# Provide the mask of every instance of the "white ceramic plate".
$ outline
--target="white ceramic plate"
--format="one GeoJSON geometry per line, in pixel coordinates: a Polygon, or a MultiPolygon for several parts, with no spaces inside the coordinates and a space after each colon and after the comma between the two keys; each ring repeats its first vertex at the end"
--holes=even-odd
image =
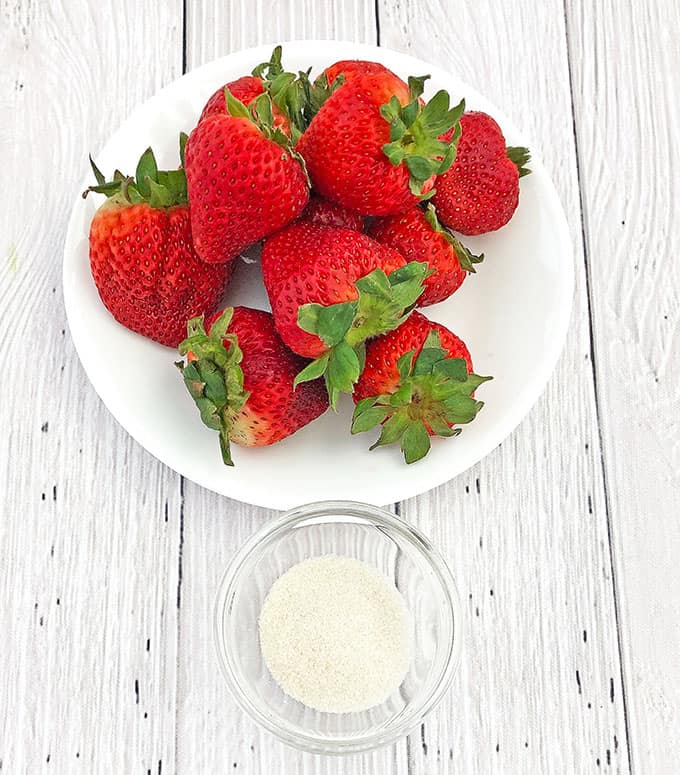
{"type": "MultiPolygon", "coordinates": [[[[484,262],[451,299],[423,311],[461,336],[469,346],[477,372],[496,377],[476,394],[486,406],[457,439],[437,439],[425,460],[407,467],[397,447],[368,450],[373,434],[350,435],[351,401],[348,396],[337,415],[330,411],[295,435],[272,447],[256,449],[234,448],[235,468],[222,465],[216,434],[204,427],[173,363],[176,353],[125,329],[115,321],[101,303],[90,274],[87,242],[90,219],[99,203],[98,197],[78,198],[72,210],[65,247],[63,282],[69,325],[79,355],[92,384],[112,414],[131,435],[158,459],[198,484],[240,501],[278,509],[318,500],[347,499],[381,505],[411,497],[447,481],[484,457],[516,427],[542,392],[561,351],[569,321],[573,287],[572,251],[566,220],[552,182],[534,152],[531,162],[532,174],[522,179],[519,209],[509,225],[492,235],[465,240],[471,249],[487,254],[484,262]]],[[[151,144],[164,167],[176,166],[178,131],[190,131],[209,95],[220,85],[248,73],[257,63],[269,59],[272,44],[232,54],[186,74],[134,111],[97,156],[97,163],[107,176],[116,167],[133,172],[140,153],[151,144]]],[[[305,41],[284,43],[284,66],[294,71],[312,66],[315,73],[338,59],[360,58],[380,61],[403,77],[431,73],[425,96],[445,87],[455,102],[465,96],[468,109],[482,109],[497,118],[510,145],[531,145],[494,106],[451,74],[414,58],[384,48],[331,41],[305,41]]],[[[257,265],[241,263],[226,294],[225,303],[269,308],[257,265]]]]}

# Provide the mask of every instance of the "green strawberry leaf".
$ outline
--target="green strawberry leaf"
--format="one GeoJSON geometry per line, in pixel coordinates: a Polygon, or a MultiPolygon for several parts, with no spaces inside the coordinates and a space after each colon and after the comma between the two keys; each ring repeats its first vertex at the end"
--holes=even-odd
{"type": "Polygon", "coordinates": [[[210,332],[206,333],[203,318],[194,318],[187,322],[187,337],[178,347],[181,356],[191,354],[191,360],[177,362],[176,365],[182,374],[185,384],[199,411],[201,419],[206,426],[219,432],[220,446],[223,462],[227,465],[233,465],[230,449],[230,435],[235,419],[248,400],[249,394],[244,388],[243,372],[239,364],[243,356],[236,336],[227,332],[233,315],[233,308],[226,308],[211,326],[210,332]]]}
{"type": "Polygon", "coordinates": [[[408,416],[404,413],[393,413],[381,426],[381,432],[379,438],[370,448],[372,450],[378,447],[393,443],[399,440],[410,423],[408,416]]]}
{"type": "Polygon", "coordinates": [[[431,78],[429,74],[421,76],[408,76],[407,82],[409,89],[409,95],[411,103],[417,102],[424,92],[425,82],[431,78]]]}
{"type": "Polygon", "coordinates": [[[182,169],[185,167],[185,151],[186,145],[188,138],[188,134],[184,132],[180,132],[179,137],[179,152],[182,169]]]}
{"type": "Polygon", "coordinates": [[[116,170],[111,181],[107,181],[103,174],[90,158],[92,168],[97,184],[87,188],[83,194],[85,198],[90,192],[102,194],[122,204],[131,205],[146,203],[155,208],[163,208],[187,204],[186,179],[183,169],[159,171],[152,148],[148,148],[141,156],[136,167],[135,178],[129,177],[116,170]]]}
{"type": "Polygon", "coordinates": [[[531,170],[525,166],[530,160],[531,156],[530,151],[524,147],[509,147],[506,148],[506,154],[511,161],[515,164],[518,170],[520,178],[531,173],[531,170]]]}
{"type": "Polygon", "coordinates": [[[149,182],[158,182],[158,168],[153,151],[150,147],[145,150],[137,164],[135,176],[137,190],[145,197],[149,197],[151,192],[149,182]]]}
{"type": "Polygon", "coordinates": [[[228,87],[225,86],[224,91],[227,111],[231,116],[235,117],[251,119],[251,113],[246,105],[235,97],[232,94],[228,87]]]}
{"type": "Polygon", "coordinates": [[[324,353],[316,359],[312,361],[296,375],[293,385],[294,389],[301,383],[315,380],[323,376],[327,369],[331,351],[329,350],[324,353]]]}
{"type": "Polygon", "coordinates": [[[415,350],[412,350],[400,356],[397,362],[397,366],[401,381],[405,381],[410,375],[415,354],[415,350]]]}
{"type": "Polygon", "coordinates": [[[159,171],[157,176],[158,180],[158,184],[167,189],[172,203],[186,201],[187,197],[186,182],[186,176],[183,169],[176,169],[178,170],[159,171]]]}
{"type": "MultiPolygon", "coordinates": [[[[230,307],[225,309],[222,313],[213,323],[210,328],[210,337],[215,338],[219,340],[223,340],[227,334],[228,328],[233,317],[234,310],[230,307]]],[[[198,334],[205,333],[202,317],[189,322],[188,330],[198,334]]]]}
{"type": "Polygon", "coordinates": [[[463,382],[469,377],[465,360],[461,358],[446,358],[437,362],[433,366],[433,373],[458,382],[463,382]]]}
{"type": "Polygon", "coordinates": [[[357,305],[353,302],[346,302],[323,307],[319,311],[316,328],[316,333],[328,347],[333,347],[341,342],[345,337],[353,322],[356,313],[357,305]]]}
{"type": "Polygon", "coordinates": [[[309,73],[300,73],[299,78],[301,87],[302,114],[305,127],[309,125],[316,114],[327,100],[340,86],[344,84],[345,79],[342,73],[337,76],[330,85],[324,72],[312,83],[309,78],[309,73]]]}
{"type": "Polygon", "coordinates": [[[484,259],[484,254],[476,255],[471,252],[453,233],[441,224],[437,217],[435,208],[433,204],[428,203],[424,211],[424,215],[427,222],[434,230],[445,238],[453,248],[460,264],[463,269],[470,273],[476,273],[475,265],[481,263],[484,259]]]}
{"type": "Polygon", "coordinates": [[[296,377],[295,384],[324,376],[331,406],[335,410],[340,392],[351,392],[364,367],[365,361],[365,341],[393,330],[407,318],[424,289],[424,279],[432,273],[426,263],[411,262],[387,275],[382,269],[376,269],[354,283],[358,293],[358,301],[336,303],[326,307],[313,303],[302,305],[298,311],[298,326],[303,330],[319,337],[329,350],[330,356],[326,359],[322,356],[305,367],[296,377]]]}
{"type": "Polygon", "coordinates": [[[383,145],[383,151],[393,165],[406,164],[410,174],[410,191],[422,201],[433,196],[433,191],[425,192],[422,187],[434,175],[442,174],[453,163],[460,134],[459,121],[465,106],[464,100],[454,107],[449,106],[450,97],[446,91],[440,89],[425,106],[419,102],[427,75],[420,78],[409,77],[410,102],[403,107],[394,95],[380,110],[382,117],[390,124],[390,143],[383,145]],[[447,142],[438,138],[455,127],[451,140],[447,142]]]}
{"type": "Polygon", "coordinates": [[[271,80],[283,72],[282,61],[282,47],[278,44],[273,50],[269,60],[258,65],[253,69],[251,74],[264,80],[271,80]]]}
{"type": "Polygon", "coordinates": [[[355,283],[359,294],[357,309],[354,323],[347,334],[347,340],[353,345],[388,332],[400,325],[408,316],[424,289],[424,280],[433,272],[425,262],[411,262],[386,276],[382,269],[377,269],[355,283]]]}
{"type": "Polygon", "coordinates": [[[389,410],[387,407],[374,405],[374,399],[367,399],[371,405],[362,410],[358,404],[354,412],[351,429],[352,434],[364,432],[369,430],[377,425],[381,425],[389,415],[389,410]]]}
{"type": "Polygon", "coordinates": [[[430,437],[424,424],[420,421],[413,421],[408,424],[401,437],[401,449],[404,454],[405,460],[407,464],[415,462],[423,458],[430,451],[430,437]]]}
{"type": "Polygon", "coordinates": [[[315,334],[317,330],[320,311],[324,308],[322,304],[310,303],[300,307],[298,311],[298,326],[303,330],[309,333],[315,334]]]}
{"type": "Polygon", "coordinates": [[[359,359],[354,349],[345,341],[341,341],[331,350],[327,369],[325,375],[328,385],[342,392],[351,392],[355,383],[358,379],[360,375],[360,366],[359,359]]]}
{"type": "Polygon", "coordinates": [[[305,72],[299,72],[297,76],[293,73],[285,71],[282,62],[282,46],[277,46],[273,51],[269,61],[262,63],[252,70],[252,75],[262,79],[265,92],[270,98],[272,103],[289,119],[291,137],[285,141],[294,146],[308,124],[305,118],[309,86],[309,75],[311,68],[305,72]]]}
{"type": "Polygon", "coordinates": [[[95,163],[91,155],[89,155],[89,159],[91,167],[97,183],[100,186],[105,184],[105,177],[99,169],[95,163]]]}
{"type": "Polygon", "coordinates": [[[158,184],[151,178],[147,176],[146,181],[148,188],[150,192],[148,201],[152,207],[157,208],[169,207],[172,203],[172,196],[169,190],[163,186],[158,184]]]}

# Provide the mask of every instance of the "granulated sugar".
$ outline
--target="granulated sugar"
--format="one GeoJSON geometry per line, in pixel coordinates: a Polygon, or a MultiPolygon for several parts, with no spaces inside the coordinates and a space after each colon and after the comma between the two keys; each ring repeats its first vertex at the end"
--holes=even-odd
{"type": "Polygon", "coordinates": [[[327,555],[306,560],[292,567],[273,584],[262,607],[259,622],[261,648],[267,668],[285,693],[316,710],[338,713],[364,710],[381,703],[401,684],[409,668],[411,649],[411,632],[410,617],[403,598],[390,579],[371,566],[349,557],[327,555]]]}

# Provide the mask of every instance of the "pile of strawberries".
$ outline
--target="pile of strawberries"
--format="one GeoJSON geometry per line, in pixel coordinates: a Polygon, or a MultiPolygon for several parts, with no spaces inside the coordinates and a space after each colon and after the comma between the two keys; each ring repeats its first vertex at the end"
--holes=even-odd
{"type": "Polygon", "coordinates": [[[431,436],[455,436],[482,408],[473,393],[488,378],[475,375],[466,345],[454,334],[414,309],[442,301],[455,292],[483,257],[473,255],[450,230],[469,235],[497,230],[509,221],[518,205],[519,182],[530,154],[524,148],[507,148],[500,128],[489,115],[450,106],[449,95],[441,90],[426,103],[422,97],[425,77],[403,80],[378,62],[340,61],[311,81],[309,72],[289,73],[282,68],[280,47],[249,75],[220,87],[209,99],[192,133],[180,136],[180,168],[159,171],[151,148],[142,155],[133,178],[116,171],[111,182],[92,164],[97,183],[89,189],[108,197],[92,218],[89,243],[92,275],[106,308],[125,327],[179,351],[185,359],[177,364],[204,423],[219,433],[223,462],[232,465],[230,443],[258,447],[282,440],[336,405],[341,392],[354,396],[352,434],[381,428],[374,447],[398,442],[409,464],[427,455],[431,436]],[[261,242],[261,270],[272,313],[240,306],[216,311],[242,250],[261,242]]]}

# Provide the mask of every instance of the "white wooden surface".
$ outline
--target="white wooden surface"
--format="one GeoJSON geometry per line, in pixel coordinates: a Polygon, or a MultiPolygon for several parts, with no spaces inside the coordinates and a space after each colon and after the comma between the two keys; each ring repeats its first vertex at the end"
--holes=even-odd
{"type": "Polygon", "coordinates": [[[334,0],[330,2],[77,0],[43,3],[9,0],[0,5],[0,288],[3,438],[0,444],[0,773],[399,773],[628,773],[662,775],[680,772],[680,520],[680,275],[677,207],[680,160],[677,150],[680,8],[677,2],[645,3],[459,0],[334,0]],[[577,280],[572,329],[564,355],[544,397],[513,436],[475,468],[438,490],[394,507],[432,537],[450,561],[465,600],[468,619],[463,665],[444,704],[408,739],[375,754],[342,760],[304,756],[270,739],[241,714],[217,675],[210,634],[210,614],[217,580],[234,549],[271,515],[203,491],[156,462],[112,420],[87,382],[67,333],[60,287],[61,248],[70,204],[85,171],[87,151],[97,149],[133,106],[186,69],[243,46],[295,37],[325,37],[381,43],[455,70],[525,128],[555,179],[573,231],[577,280]]]}

